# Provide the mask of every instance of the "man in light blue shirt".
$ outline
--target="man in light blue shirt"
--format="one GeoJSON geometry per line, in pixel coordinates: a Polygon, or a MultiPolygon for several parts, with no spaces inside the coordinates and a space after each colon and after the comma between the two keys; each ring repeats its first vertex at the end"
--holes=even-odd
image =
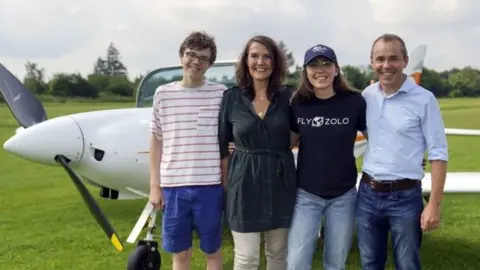
{"type": "Polygon", "coordinates": [[[428,231],[437,227],[440,220],[440,203],[442,199],[448,158],[448,150],[442,117],[437,100],[431,92],[418,85],[403,72],[408,62],[408,56],[405,44],[399,36],[386,34],[377,39],[372,45],[371,64],[380,81],[364,89],[363,95],[367,103],[367,119],[368,147],[364,157],[363,174],[359,189],[357,212],[357,232],[363,270],[384,269],[387,257],[387,238],[390,231],[394,247],[395,268],[399,270],[413,270],[420,269],[419,248],[423,231],[428,231]],[[423,205],[421,181],[424,174],[422,163],[425,150],[428,152],[428,159],[431,163],[432,187],[430,199],[427,205],[423,205]]]}

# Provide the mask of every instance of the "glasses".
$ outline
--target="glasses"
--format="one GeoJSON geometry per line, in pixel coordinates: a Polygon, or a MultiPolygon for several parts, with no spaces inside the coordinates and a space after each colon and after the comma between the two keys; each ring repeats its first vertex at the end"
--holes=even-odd
{"type": "Polygon", "coordinates": [[[330,61],[325,60],[323,61],[315,61],[311,62],[306,66],[313,68],[330,68],[335,65],[335,63],[330,61]]]}
{"type": "Polygon", "coordinates": [[[210,62],[210,58],[206,56],[198,56],[195,52],[189,51],[185,53],[186,58],[190,61],[196,61],[194,60],[198,59],[200,63],[205,64],[209,64],[210,62]]]}

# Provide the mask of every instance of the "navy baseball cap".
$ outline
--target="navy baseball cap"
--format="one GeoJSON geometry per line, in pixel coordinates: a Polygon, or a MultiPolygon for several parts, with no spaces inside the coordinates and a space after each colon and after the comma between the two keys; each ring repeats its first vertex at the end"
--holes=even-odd
{"type": "Polygon", "coordinates": [[[337,58],[335,53],[333,49],[329,47],[324,45],[319,44],[312,47],[305,52],[304,61],[304,66],[311,62],[311,61],[317,57],[324,57],[335,63],[337,63],[337,58]]]}

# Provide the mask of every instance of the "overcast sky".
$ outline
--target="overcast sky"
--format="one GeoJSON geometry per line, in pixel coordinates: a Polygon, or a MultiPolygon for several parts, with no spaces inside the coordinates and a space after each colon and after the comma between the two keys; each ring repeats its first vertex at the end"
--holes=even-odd
{"type": "Polygon", "coordinates": [[[47,0],[0,0],[0,62],[21,78],[25,73],[24,64],[28,61],[35,62],[46,71],[47,78],[56,72],[79,72],[83,74],[91,72],[97,56],[104,56],[109,43],[113,41],[119,50],[131,77],[164,65],[178,64],[177,50],[183,38],[193,30],[206,30],[216,37],[219,50],[219,59],[236,59],[247,39],[255,34],[266,34],[277,40],[283,40],[292,51],[297,62],[301,61],[305,49],[314,44],[322,43],[331,46],[336,50],[341,65],[367,65],[371,43],[377,36],[386,32],[396,33],[404,38],[410,51],[419,44],[429,44],[425,65],[440,70],[469,65],[480,68],[480,22],[478,12],[480,8],[480,0],[341,0],[329,1],[307,0],[219,0],[47,0]]]}

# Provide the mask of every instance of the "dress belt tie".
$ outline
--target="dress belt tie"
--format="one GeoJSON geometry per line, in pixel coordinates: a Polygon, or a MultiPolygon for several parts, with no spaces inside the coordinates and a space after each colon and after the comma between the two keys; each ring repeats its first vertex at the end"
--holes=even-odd
{"type": "Polygon", "coordinates": [[[266,154],[267,155],[272,155],[276,156],[280,158],[277,167],[276,173],[279,178],[283,173],[283,177],[286,184],[288,187],[293,182],[295,186],[296,171],[294,170],[294,166],[288,166],[287,163],[290,162],[295,162],[290,160],[290,158],[293,159],[293,154],[291,150],[283,151],[277,151],[266,149],[250,149],[242,147],[235,146],[235,151],[251,154],[258,155],[266,154]]]}

